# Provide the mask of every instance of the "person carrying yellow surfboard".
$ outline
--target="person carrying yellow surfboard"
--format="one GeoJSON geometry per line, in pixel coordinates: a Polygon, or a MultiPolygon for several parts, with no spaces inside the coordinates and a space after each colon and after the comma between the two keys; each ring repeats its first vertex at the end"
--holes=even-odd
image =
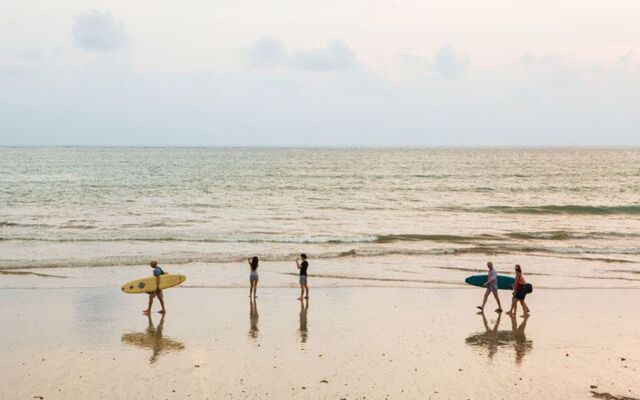
{"type": "Polygon", "coordinates": [[[162,308],[158,313],[165,314],[166,312],[162,291],[160,288],[160,276],[166,274],[158,265],[158,261],[152,260],[149,264],[152,269],[153,267],[153,275],[156,279],[156,286],[157,290],[149,293],[149,297],[148,308],[142,312],[145,314],[150,314],[154,298],[157,296],[162,308]]]}

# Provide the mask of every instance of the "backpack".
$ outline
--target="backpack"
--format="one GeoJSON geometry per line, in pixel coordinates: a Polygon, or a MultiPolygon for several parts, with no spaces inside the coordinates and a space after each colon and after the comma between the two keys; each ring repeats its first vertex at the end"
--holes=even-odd
{"type": "Polygon", "coordinates": [[[528,283],[523,286],[526,294],[532,293],[533,289],[533,285],[528,283]]]}

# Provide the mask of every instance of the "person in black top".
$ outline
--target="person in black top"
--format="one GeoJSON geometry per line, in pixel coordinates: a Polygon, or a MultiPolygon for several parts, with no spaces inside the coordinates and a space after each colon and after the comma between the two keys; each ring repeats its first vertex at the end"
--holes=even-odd
{"type": "Polygon", "coordinates": [[[301,295],[297,300],[309,299],[309,290],[307,282],[307,272],[308,266],[307,255],[303,253],[299,258],[296,258],[296,265],[300,272],[299,279],[301,290],[301,295]],[[304,295],[306,290],[306,296],[304,295]]]}

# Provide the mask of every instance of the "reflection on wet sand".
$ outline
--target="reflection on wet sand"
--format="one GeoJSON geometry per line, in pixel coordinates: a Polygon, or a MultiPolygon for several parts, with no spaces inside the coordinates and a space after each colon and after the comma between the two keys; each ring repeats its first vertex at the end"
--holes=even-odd
{"type": "Polygon", "coordinates": [[[183,343],[167,337],[163,337],[163,331],[165,316],[162,316],[157,327],[156,328],[150,315],[147,315],[148,321],[148,325],[145,332],[123,334],[121,340],[124,343],[138,347],[143,348],[151,349],[153,353],[149,360],[151,364],[155,363],[160,355],[170,352],[179,351],[183,350],[185,347],[183,343]]]}
{"type": "Polygon", "coordinates": [[[258,325],[259,317],[258,312],[257,303],[255,298],[250,298],[250,327],[249,331],[248,336],[253,339],[257,339],[259,330],[258,325]]]}
{"type": "Polygon", "coordinates": [[[309,305],[309,299],[305,300],[301,300],[300,303],[301,306],[299,316],[299,332],[302,344],[306,343],[308,336],[307,320],[307,316],[309,305]]]}
{"type": "Polygon", "coordinates": [[[498,330],[502,315],[503,314],[499,314],[493,327],[490,327],[486,317],[483,312],[479,313],[482,316],[485,332],[473,334],[466,338],[467,345],[486,348],[488,351],[487,357],[491,360],[499,348],[503,348],[509,346],[513,346],[515,353],[515,360],[516,364],[520,364],[525,356],[532,348],[532,340],[527,340],[525,332],[528,316],[524,318],[519,326],[515,316],[510,316],[511,324],[511,330],[498,330]]]}

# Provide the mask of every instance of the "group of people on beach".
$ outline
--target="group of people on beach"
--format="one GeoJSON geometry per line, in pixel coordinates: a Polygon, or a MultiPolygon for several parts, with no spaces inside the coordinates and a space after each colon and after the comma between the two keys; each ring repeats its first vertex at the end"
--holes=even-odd
{"type": "MultiPolygon", "coordinates": [[[[507,314],[514,315],[517,311],[517,304],[521,304],[525,315],[529,314],[530,310],[525,301],[525,297],[531,290],[531,285],[526,282],[520,265],[515,264],[515,281],[513,288],[511,307],[507,314]]],[[[488,277],[487,282],[483,285],[486,289],[482,304],[476,307],[483,312],[489,296],[492,293],[499,307],[495,311],[499,313],[503,311],[498,293],[498,276],[493,264],[490,260],[487,264],[488,272],[488,277]]],[[[295,259],[296,266],[299,272],[299,281],[301,292],[297,300],[309,299],[308,277],[307,272],[309,264],[306,253],[302,253],[299,257],[295,259]]],[[[249,298],[256,298],[259,278],[258,272],[259,262],[258,256],[254,256],[247,259],[250,271],[249,279],[250,287],[249,298]]],[[[157,297],[161,306],[159,313],[164,314],[166,313],[162,290],[160,289],[149,293],[149,297],[148,308],[142,312],[149,315],[155,297],[157,297]]],[[[150,266],[153,270],[153,275],[156,279],[156,287],[160,288],[160,276],[166,273],[158,265],[157,261],[151,261],[150,266]]]]}
{"type": "MultiPolygon", "coordinates": [[[[507,314],[509,315],[513,315],[517,313],[517,303],[521,304],[525,315],[529,314],[530,310],[525,301],[525,297],[531,290],[531,285],[526,282],[520,265],[516,264],[515,267],[515,281],[513,288],[511,307],[507,314]]],[[[498,293],[498,276],[493,264],[490,260],[487,264],[488,272],[488,277],[487,281],[484,285],[486,289],[483,300],[482,305],[476,307],[482,311],[483,311],[490,294],[493,294],[498,305],[498,308],[494,310],[499,313],[503,311],[498,293]]]]}
{"type": "MultiPolygon", "coordinates": [[[[309,299],[309,292],[307,270],[309,265],[306,254],[302,253],[299,257],[295,259],[296,266],[299,271],[299,282],[301,290],[301,293],[297,300],[309,299]]],[[[247,259],[250,269],[250,292],[249,297],[255,298],[257,297],[256,293],[259,279],[258,270],[259,260],[258,256],[254,256],[247,259]]]]}
{"type": "MultiPolygon", "coordinates": [[[[309,299],[308,277],[307,272],[309,265],[306,253],[303,253],[295,259],[296,266],[299,272],[299,281],[301,292],[297,300],[309,299]]],[[[247,259],[250,270],[249,280],[250,284],[250,291],[249,298],[257,298],[257,289],[259,278],[258,272],[259,260],[258,256],[254,256],[247,259]]],[[[157,297],[161,306],[159,313],[164,314],[166,313],[162,290],[158,289],[149,293],[148,307],[142,312],[149,315],[155,297],[157,297]]],[[[153,271],[153,275],[156,280],[156,288],[160,288],[160,276],[166,274],[158,265],[157,261],[153,260],[149,264],[153,271]]]]}

